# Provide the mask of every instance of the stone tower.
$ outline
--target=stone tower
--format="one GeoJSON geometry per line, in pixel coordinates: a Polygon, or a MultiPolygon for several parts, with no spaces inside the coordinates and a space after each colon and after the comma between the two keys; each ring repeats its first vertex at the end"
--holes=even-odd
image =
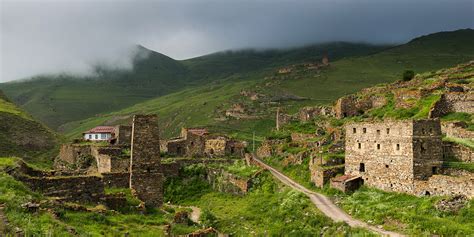
{"type": "Polygon", "coordinates": [[[159,136],[158,117],[155,115],[135,115],[133,119],[131,147],[130,172],[130,187],[137,198],[144,202],[146,206],[153,207],[158,207],[162,205],[163,201],[163,175],[160,168],[161,161],[160,156],[159,136]]]}
{"type": "Polygon", "coordinates": [[[346,125],[345,174],[353,176],[361,176],[366,185],[389,191],[395,191],[415,194],[415,188],[414,183],[418,180],[426,180],[431,176],[438,173],[442,162],[442,147],[440,123],[439,120],[408,120],[404,121],[367,122],[359,123],[354,123],[346,125]]]}

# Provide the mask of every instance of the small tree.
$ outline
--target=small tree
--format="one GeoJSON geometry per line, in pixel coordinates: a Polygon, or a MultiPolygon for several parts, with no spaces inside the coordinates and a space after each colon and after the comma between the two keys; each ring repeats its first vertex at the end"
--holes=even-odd
{"type": "Polygon", "coordinates": [[[409,81],[413,79],[415,75],[414,71],[412,70],[405,70],[403,74],[403,81],[409,81]]]}

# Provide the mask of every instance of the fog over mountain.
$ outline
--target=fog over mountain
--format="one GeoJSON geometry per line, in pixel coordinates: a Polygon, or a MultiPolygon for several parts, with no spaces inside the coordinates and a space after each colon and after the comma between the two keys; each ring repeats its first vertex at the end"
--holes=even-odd
{"type": "Polygon", "coordinates": [[[64,72],[86,75],[91,73],[93,65],[104,65],[108,67],[130,69],[134,45],[139,44],[177,59],[184,59],[227,49],[254,48],[278,48],[299,46],[314,43],[332,41],[359,41],[375,43],[402,43],[414,37],[434,32],[474,27],[474,0],[400,0],[396,1],[380,0],[297,0],[261,0],[257,1],[245,0],[228,1],[216,0],[181,0],[175,1],[123,0],[119,1],[103,0],[96,1],[86,0],[0,0],[1,25],[0,44],[0,82],[15,80],[39,74],[64,72]]]}

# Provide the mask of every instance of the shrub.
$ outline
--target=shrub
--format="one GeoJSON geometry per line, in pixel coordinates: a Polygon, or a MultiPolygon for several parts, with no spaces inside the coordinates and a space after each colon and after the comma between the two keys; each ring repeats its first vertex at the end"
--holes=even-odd
{"type": "Polygon", "coordinates": [[[204,209],[200,217],[200,220],[203,225],[207,227],[212,227],[216,225],[217,221],[217,217],[213,214],[207,209],[204,209]]]}
{"type": "Polygon", "coordinates": [[[414,71],[412,70],[405,70],[403,74],[403,81],[409,81],[413,79],[415,75],[414,71]]]}

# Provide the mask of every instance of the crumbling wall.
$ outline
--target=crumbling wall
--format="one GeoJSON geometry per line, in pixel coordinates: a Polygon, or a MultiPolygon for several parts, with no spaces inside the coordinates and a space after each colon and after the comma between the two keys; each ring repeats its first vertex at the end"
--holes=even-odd
{"type": "Polygon", "coordinates": [[[167,153],[170,155],[175,156],[179,156],[181,157],[186,155],[186,140],[184,139],[174,139],[167,142],[167,153]]]}
{"type": "Polygon", "coordinates": [[[429,118],[438,118],[443,116],[451,112],[455,112],[474,113],[474,93],[472,92],[463,93],[457,92],[449,92],[451,93],[446,93],[442,95],[440,99],[434,104],[429,113],[429,118]]]}
{"type": "Polygon", "coordinates": [[[207,180],[212,187],[216,190],[222,192],[230,193],[236,195],[242,195],[246,194],[249,190],[251,186],[251,179],[247,178],[242,178],[230,173],[220,169],[209,169],[207,175],[207,180]]]}
{"type": "Polygon", "coordinates": [[[187,138],[185,142],[186,146],[186,156],[191,157],[202,157],[204,156],[205,144],[206,140],[204,136],[202,136],[192,133],[187,133],[187,138]]]}
{"type": "Polygon", "coordinates": [[[160,162],[161,164],[160,155],[159,136],[158,117],[155,115],[135,115],[133,119],[132,132],[130,179],[130,186],[134,195],[135,195],[148,206],[161,206],[163,202],[163,175],[161,172],[160,162]]]}
{"type": "Polygon", "coordinates": [[[473,139],[474,137],[474,132],[467,129],[467,124],[463,122],[443,122],[441,128],[443,133],[448,137],[460,138],[465,139],[473,139]]]}
{"type": "Polygon", "coordinates": [[[311,166],[310,167],[311,177],[311,181],[318,187],[322,187],[331,180],[331,178],[335,177],[340,174],[344,174],[344,166],[334,166],[330,167],[315,165],[311,166]]]}
{"type": "Polygon", "coordinates": [[[61,160],[66,162],[70,164],[74,164],[83,157],[87,156],[91,156],[91,148],[89,145],[71,144],[63,144],[60,149],[59,158],[61,160]]]}
{"type": "Polygon", "coordinates": [[[129,188],[130,186],[130,173],[126,172],[116,172],[114,173],[103,173],[101,174],[103,178],[103,183],[105,187],[112,188],[129,188]]]}
{"type": "Polygon", "coordinates": [[[122,147],[111,146],[109,147],[91,147],[92,154],[96,160],[98,171],[99,173],[114,172],[129,172],[130,159],[123,154],[122,153],[122,147]]]}
{"type": "Polygon", "coordinates": [[[104,195],[104,186],[101,177],[95,176],[54,176],[54,172],[46,172],[34,169],[28,166],[21,161],[15,169],[8,171],[14,178],[27,184],[32,190],[41,192],[43,195],[47,196],[56,197],[66,201],[89,202],[98,203],[104,195]]]}
{"type": "Polygon", "coordinates": [[[130,145],[131,143],[131,133],[132,127],[127,125],[117,125],[115,129],[115,137],[117,140],[116,144],[123,145],[130,145]]]}
{"type": "Polygon", "coordinates": [[[204,149],[205,154],[209,157],[219,156],[223,156],[225,155],[227,139],[224,137],[219,136],[219,137],[210,138],[206,139],[205,144],[205,151],[204,149]]]}
{"type": "Polygon", "coordinates": [[[316,106],[312,107],[304,107],[301,109],[300,109],[298,114],[299,118],[300,121],[305,122],[313,120],[316,117],[321,115],[326,116],[332,115],[332,112],[331,108],[324,106],[316,106]]]}
{"type": "Polygon", "coordinates": [[[239,141],[235,140],[229,140],[226,142],[225,151],[225,155],[230,156],[241,157],[243,158],[245,154],[246,143],[244,142],[239,141]]]}
{"type": "Polygon", "coordinates": [[[470,198],[474,198],[474,176],[472,175],[465,177],[456,177],[444,175],[434,175],[426,181],[416,181],[415,183],[416,189],[415,194],[420,195],[449,195],[453,196],[458,195],[462,195],[470,198]]]}
{"type": "Polygon", "coordinates": [[[469,148],[455,143],[449,142],[443,142],[443,156],[445,160],[449,160],[450,158],[454,158],[457,160],[464,162],[474,162],[474,154],[473,150],[469,148]]]}

